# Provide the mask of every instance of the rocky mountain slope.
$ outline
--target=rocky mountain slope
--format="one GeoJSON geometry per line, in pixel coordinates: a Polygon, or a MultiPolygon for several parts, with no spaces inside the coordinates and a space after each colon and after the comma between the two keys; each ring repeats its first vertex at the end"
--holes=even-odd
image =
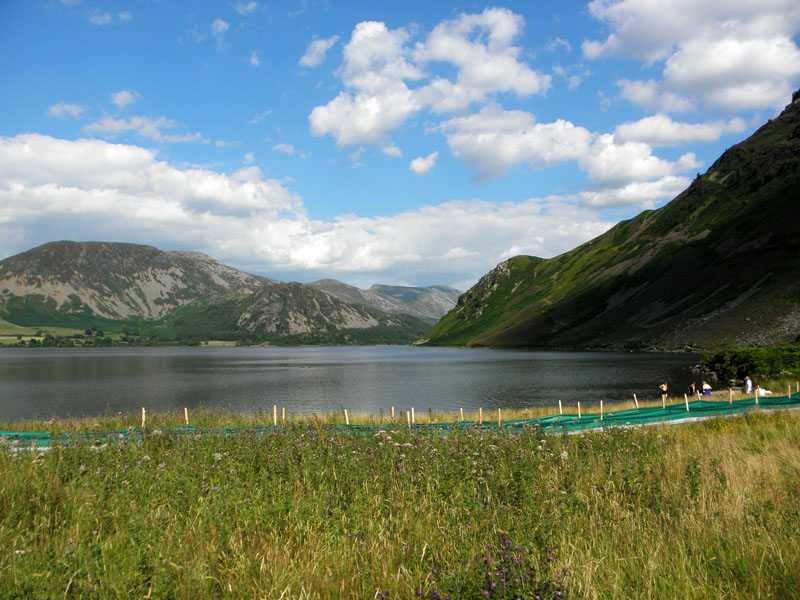
{"type": "Polygon", "coordinates": [[[238,340],[307,343],[411,343],[427,332],[431,325],[405,315],[392,315],[361,304],[348,304],[332,294],[298,283],[285,283],[239,271],[198,252],[164,251],[148,246],[118,243],[61,241],[47,244],[0,261],[0,317],[13,324],[38,327],[44,325],[83,328],[132,328],[169,340],[231,339],[238,340]]]}
{"type": "Polygon", "coordinates": [[[429,325],[409,315],[392,315],[361,304],[347,303],[329,293],[298,283],[276,283],[262,288],[255,293],[235,295],[185,307],[164,321],[158,328],[174,331],[177,338],[254,340],[287,343],[412,343],[428,331],[429,325]]]}
{"type": "Polygon", "coordinates": [[[114,320],[137,318],[148,320],[158,319],[198,299],[233,293],[253,292],[276,281],[239,271],[199,252],[177,251],[163,251],[150,246],[121,243],[60,241],[46,244],[0,261],[0,304],[8,321],[29,325],[43,324],[38,319],[47,315],[49,321],[62,317],[68,321],[70,316],[79,318],[87,315],[114,320]]]}
{"type": "Polygon", "coordinates": [[[454,307],[461,291],[445,286],[414,287],[408,286],[393,286],[378,284],[372,286],[367,290],[348,285],[333,279],[324,279],[307,285],[327,292],[346,302],[364,305],[392,314],[409,314],[414,316],[436,320],[445,314],[454,307]]]}
{"type": "Polygon", "coordinates": [[[729,343],[756,345],[796,340],[800,332],[800,90],[779,117],[765,124],[747,140],[728,149],[710,168],[669,204],[655,211],[646,211],[573,250],[550,260],[520,255],[501,263],[461,297],[456,307],[436,324],[424,343],[439,345],[470,345],[534,347],[714,347],[729,343]]]}

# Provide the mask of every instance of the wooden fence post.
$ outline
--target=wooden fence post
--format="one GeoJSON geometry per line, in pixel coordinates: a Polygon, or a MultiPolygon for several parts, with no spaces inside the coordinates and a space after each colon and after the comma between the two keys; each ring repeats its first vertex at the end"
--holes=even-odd
{"type": "Polygon", "coordinates": [[[145,429],[146,421],[146,411],[145,407],[142,407],[142,414],[141,429],[145,429]]]}
{"type": "Polygon", "coordinates": [[[463,408],[464,407],[460,408],[460,419],[463,423],[464,419],[464,415],[463,408]]]}
{"type": "Polygon", "coordinates": [[[275,405],[273,405],[273,425],[276,426],[277,426],[277,406],[275,405]]]}
{"type": "Polygon", "coordinates": [[[578,417],[580,420],[581,416],[581,405],[579,400],[577,404],[578,412],[578,417]]]}
{"type": "Polygon", "coordinates": [[[184,411],[185,423],[188,427],[189,424],[188,413],[188,411],[187,407],[184,407],[184,411]]]}
{"type": "Polygon", "coordinates": [[[411,408],[411,423],[414,424],[415,424],[415,410],[413,406],[411,408]]]}
{"type": "Polygon", "coordinates": [[[600,400],[600,419],[602,422],[603,418],[603,400],[600,400]]]}
{"type": "Polygon", "coordinates": [[[690,409],[689,408],[688,395],[684,393],[685,401],[686,410],[688,413],[690,409]]]}
{"type": "Polygon", "coordinates": [[[479,422],[478,420],[479,425],[482,425],[482,407],[480,407],[479,410],[479,422]]]}
{"type": "Polygon", "coordinates": [[[559,398],[559,415],[563,415],[562,404],[561,400],[559,398]]]}
{"type": "Polygon", "coordinates": [[[638,409],[639,407],[639,405],[637,397],[635,393],[633,395],[636,408],[638,409]]]}
{"type": "Polygon", "coordinates": [[[498,427],[502,427],[501,410],[502,409],[498,408],[498,427]]]}

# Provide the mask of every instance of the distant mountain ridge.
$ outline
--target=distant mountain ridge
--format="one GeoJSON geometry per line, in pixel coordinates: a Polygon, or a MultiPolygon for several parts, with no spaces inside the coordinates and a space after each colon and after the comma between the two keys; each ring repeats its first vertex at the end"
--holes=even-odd
{"type": "Polygon", "coordinates": [[[392,314],[407,314],[435,320],[441,317],[454,307],[461,292],[451,287],[438,285],[426,287],[398,286],[375,284],[366,290],[349,285],[333,279],[325,279],[307,284],[307,285],[330,293],[346,302],[362,304],[392,314]]]}
{"type": "Polygon", "coordinates": [[[644,212],[571,251],[551,259],[518,255],[498,265],[460,298],[456,307],[440,320],[423,342],[434,345],[579,348],[586,347],[636,348],[647,347],[714,347],[729,343],[759,345],[797,340],[800,335],[800,90],[780,116],[766,123],[748,139],[728,149],[710,168],[675,199],[658,210],[644,212]]]}
{"type": "Polygon", "coordinates": [[[410,343],[422,336],[431,325],[411,317],[383,312],[359,303],[351,305],[330,293],[297,283],[285,283],[239,271],[199,252],[185,251],[164,251],[149,246],[123,243],[62,241],[49,243],[0,261],[0,317],[12,324],[37,327],[43,325],[81,328],[129,325],[145,329],[166,339],[225,339],[279,342],[290,339],[300,343],[410,343]]]}
{"type": "Polygon", "coordinates": [[[72,313],[92,314],[106,319],[159,319],[178,307],[192,303],[198,299],[233,293],[252,292],[277,281],[239,271],[199,252],[183,251],[163,251],[150,246],[124,243],[60,241],[46,244],[0,261],[0,298],[7,310],[20,312],[26,308],[35,308],[65,315],[72,313]]]}

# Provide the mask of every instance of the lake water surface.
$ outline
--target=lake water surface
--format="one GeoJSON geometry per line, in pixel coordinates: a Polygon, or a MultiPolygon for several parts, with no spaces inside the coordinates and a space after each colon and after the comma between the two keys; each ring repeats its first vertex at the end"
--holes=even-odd
{"type": "Polygon", "coordinates": [[[144,407],[153,412],[203,408],[223,408],[242,413],[272,410],[273,404],[286,408],[287,414],[336,411],[345,408],[354,413],[388,414],[392,405],[400,412],[414,407],[417,412],[511,408],[582,403],[583,407],[605,401],[631,400],[634,393],[641,399],[659,399],[656,386],[666,379],[672,392],[681,395],[694,377],[690,369],[698,360],[697,354],[645,354],[602,352],[563,352],[381,346],[377,347],[213,347],[70,349],[0,349],[0,421],[71,416],[98,416],[110,412],[135,412],[144,407]]]}

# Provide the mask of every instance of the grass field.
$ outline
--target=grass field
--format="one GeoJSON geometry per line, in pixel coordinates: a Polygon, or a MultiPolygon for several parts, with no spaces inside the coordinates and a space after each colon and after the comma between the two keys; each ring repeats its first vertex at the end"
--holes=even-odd
{"type": "MultiPolygon", "coordinates": [[[[547,437],[531,433],[411,434],[401,426],[390,433],[364,435],[324,430],[313,425],[341,417],[306,418],[263,435],[173,437],[154,430],[140,442],[56,448],[44,453],[0,452],[0,597],[5,598],[527,598],[800,598],[800,414],[776,412],[672,427],[655,427],[547,437]]],[[[136,418],[132,416],[26,424],[61,429],[112,429],[136,418]]],[[[273,415],[192,414],[209,425],[263,423],[273,415]]],[[[153,415],[152,427],[178,425],[183,415],[153,415]]]]}

